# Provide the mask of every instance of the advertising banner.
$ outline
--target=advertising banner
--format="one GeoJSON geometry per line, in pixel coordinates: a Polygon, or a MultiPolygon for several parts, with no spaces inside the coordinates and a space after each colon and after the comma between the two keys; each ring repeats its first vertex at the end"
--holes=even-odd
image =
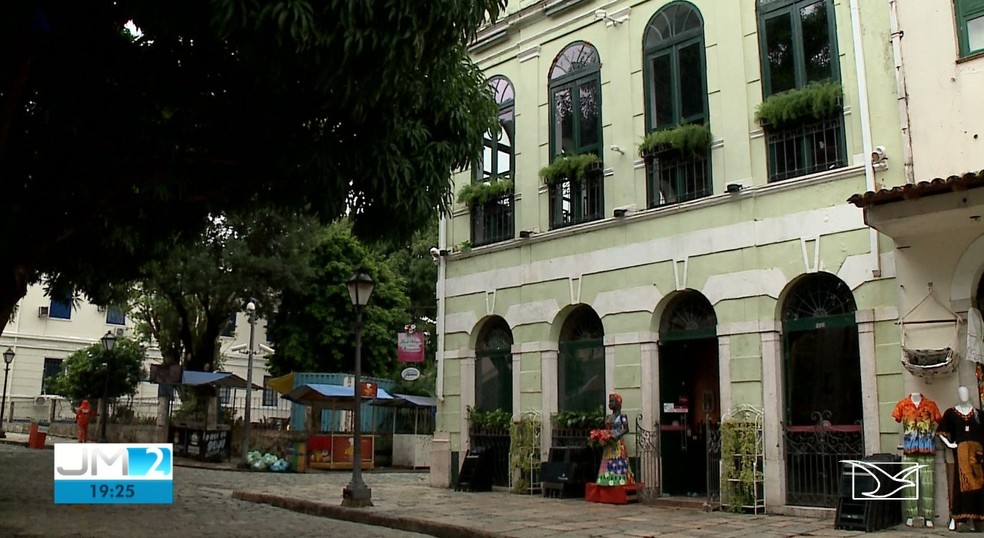
{"type": "Polygon", "coordinates": [[[399,362],[415,363],[424,362],[425,340],[425,336],[423,332],[402,332],[398,334],[398,349],[397,358],[399,362]]]}

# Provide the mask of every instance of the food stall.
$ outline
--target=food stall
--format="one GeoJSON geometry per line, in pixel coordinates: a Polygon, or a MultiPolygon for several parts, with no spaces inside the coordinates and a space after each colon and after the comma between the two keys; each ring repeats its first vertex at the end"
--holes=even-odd
{"type": "MultiPolygon", "coordinates": [[[[314,433],[314,423],[320,428],[320,418],[323,410],[344,410],[351,411],[354,407],[354,391],[352,387],[324,384],[305,384],[295,388],[281,397],[293,402],[309,406],[308,429],[312,432],[308,438],[306,450],[308,461],[308,467],[316,469],[352,469],[354,440],[351,432],[334,432],[334,423],[330,432],[314,433]]],[[[375,435],[363,433],[361,437],[361,468],[371,470],[374,466],[375,435]]],[[[392,400],[392,396],[380,387],[375,398],[362,398],[366,404],[379,401],[392,400]]]]}
{"type": "MultiPolygon", "coordinates": [[[[177,419],[171,422],[168,432],[168,439],[172,442],[175,455],[196,458],[202,460],[228,460],[231,455],[231,425],[221,423],[216,396],[210,396],[204,415],[191,420],[177,419]]],[[[181,385],[187,387],[197,387],[206,386],[211,387],[213,391],[220,388],[243,389],[247,388],[247,381],[230,372],[187,371],[182,372],[181,385]]],[[[263,389],[259,385],[253,384],[252,389],[263,389]]]]}

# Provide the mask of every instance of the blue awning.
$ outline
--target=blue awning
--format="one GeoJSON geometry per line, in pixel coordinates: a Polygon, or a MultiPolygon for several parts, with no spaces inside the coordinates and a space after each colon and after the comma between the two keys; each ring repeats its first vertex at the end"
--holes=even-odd
{"type": "Polygon", "coordinates": [[[393,399],[373,402],[373,405],[391,407],[425,408],[430,407],[436,407],[436,399],[431,397],[401,394],[393,393],[393,399]]]}
{"type": "MultiPolygon", "coordinates": [[[[230,372],[212,372],[194,371],[184,370],[182,376],[182,384],[187,386],[208,385],[219,387],[244,389],[248,386],[246,380],[230,372]]],[[[253,389],[263,389],[255,383],[251,385],[253,389]]]]}
{"type": "MultiPolygon", "coordinates": [[[[354,400],[354,391],[352,387],[327,384],[306,384],[295,388],[281,397],[302,405],[334,405],[338,407],[351,407],[354,400]]],[[[381,388],[377,388],[377,400],[392,400],[393,396],[381,388]]],[[[364,398],[367,403],[373,399],[364,398]]]]}

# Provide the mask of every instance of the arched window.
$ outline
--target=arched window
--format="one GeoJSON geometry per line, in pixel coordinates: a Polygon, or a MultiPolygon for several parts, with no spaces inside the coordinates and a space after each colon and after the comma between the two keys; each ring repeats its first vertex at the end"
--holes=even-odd
{"type": "Polygon", "coordinates": [[[603,326],[599,317],[590,307],[582,305],[571,312],[562,329],[559,342],[558,383],[559,411],[592,411],[605,405],[606,399],[605,361],[603,340],[604,334],[603,326]]]}
{"type": "Polygon", "coordinates": [[[475,388],[475,406],[477,410],[488,411],[501,409],[512,410],[512,359],[511,348],[514,340],[507,323],[501,318],[496,318],[487,322],[480,332],[476,347],[475,388]]]}
{"type": "MultiPolygon", "coordinates": [[[[691,3],[675,2],[662,7],[650,20],[644,34],[643,45],[647,132],[672,129],[687,124],[708,125],[705,48],[703,38],[703,23],[700,13],[691,3]]],[[[709,168],[709,147],[683,149],[672,145],[664,145],[648,151],[646,158],[648,207],[657,207],[708,196],[712,192],[709,168]]]]}
{"type": "MultiPolygon", "coordinates": [[[[584,41],[578,41],[569,45],[554,59],[549,72],[550,118],[550,149],[551,163],[558,157],[589,154],[602,158],[602,134],[600,58],[594,46],[584,41]]],[[[574,178],[555,182],[550,185],[550,207],[551,229],[601,218],[603,213],[603,195],[600,175],[594,175],[581,181],[574,178]]]]}
{"type": "MultiPolygon", "coordinates": [[[[509,80],[502,76],[493,76],[488,82],[499,108],[499,129],[487,132],[483,140],[483,151],[479,161],[473,167],[473,183],[493,183],[501,181],[514,181],[513,175],[515,155],[514,136],[514,89],[509,80]]],[[[471,242],[474,247],[511,239],[514,235],[513,189],[509,188],[504,191],[499,191],[497,196],[470,205],[471,227],[471,242]]]]}
{"type": "Polygon", "coordinates": [[[681,293],[669,303],[662,318],[660,330],[661,339],[666,335],[692,338],[716,336],[717,319],[713,307],[703,294],[689,290],[681,293]]]}

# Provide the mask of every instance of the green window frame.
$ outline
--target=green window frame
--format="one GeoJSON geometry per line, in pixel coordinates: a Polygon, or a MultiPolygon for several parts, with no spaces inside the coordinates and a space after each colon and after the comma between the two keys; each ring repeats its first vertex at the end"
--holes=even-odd
{"type": "Polygon", "coordinates": [[[828,80],[840,80],[833,0],[757,0],[759,45],[760,49],[764,97],[787,90],[803,87],[810,82],[828,80]]]}
{"type": "MultiPolygon", "coordinates": [[[[565,47],[554,59],[549,72],[550,136],[550,162],[558,157],[585,154],[595,154],[601,160],[603,156],[601,69],[600,57],[595,47],[586,41],[576,41],[565,47]]],[[[582,181],[567,180],[553,183],[549,186],[550,228],[553,229],[604,218],[604,204],[602,178],[600,174],[582,181]]]]}
{"type": "Polygon", "coordinates": [[[646,87],[646,110],[647,132],[684,124],[707,124],[706,60],[703,33],[703,21],[699,10],[688,2],[675,2],[665,6],[655,13],[647,25],[643,40],[644,68],[646,87]],[[688,75],[686,80],[681,73],[688,75]]]}
{"type": "Polygon", "coordinates": [[[473,169],[473,182],[488,182],[495,181],[501,178],[507,179],[511,177],[513,173],[515,159],[514,130],[514,104],[515,94],[513,86],[506,77],[498,75],[490,78],[488,84],[494,95],[499,108],[499,128],[497,132],[487,132],[483,138],[483,152],[473,169]]]}
{"type": "Polygon", "coordinates": [[[606,405],[606,384],[604,334],[603,324],[594,310],[586,305],[580,305],[573,311],[564,323],[559,340],[558,367],[558,411],[567,411],[590,412],[606,405]]]}
{"type": "Polygon", "coordinates": [[[964,58],[984,53],[984,0],[954,0],[960,58],[964,58]]]}
{"type": "Polygon", "coordinates": [[[476,353],[475,378],[475,409],[482,411],[507,410],[512,412],[513,400],[512,373],[512,351],[513,337],[508,325],[502,318],[491,319],[482,330],[478,342],[476,353]]]}

